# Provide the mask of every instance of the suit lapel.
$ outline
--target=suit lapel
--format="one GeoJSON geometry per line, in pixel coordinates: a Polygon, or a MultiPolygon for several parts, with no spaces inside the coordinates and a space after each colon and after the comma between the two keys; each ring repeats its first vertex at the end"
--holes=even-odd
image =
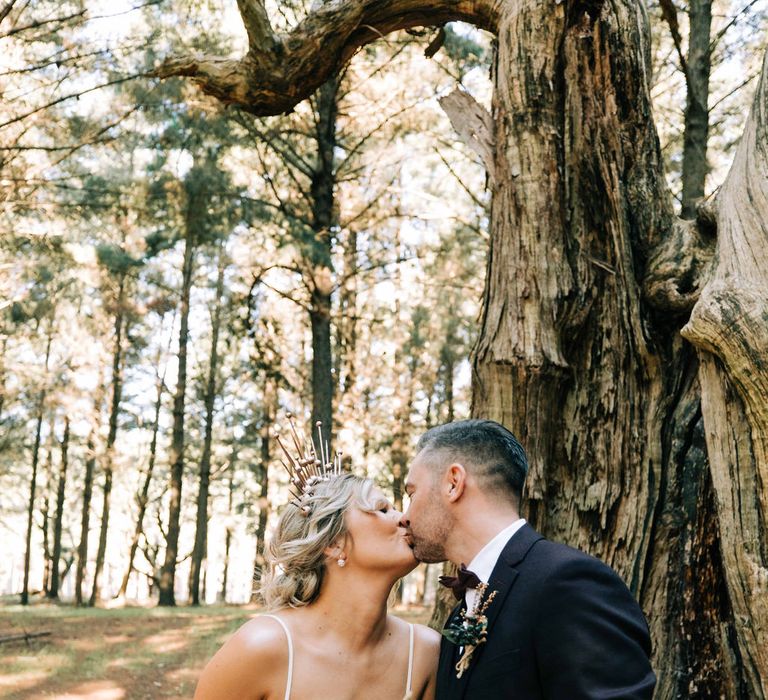
{"type": "Polygon", "coordinates": [[[487,594],[495,590],[498,591],[493,601],[486,612],[488,620],[488,632],[490,632],[503,607],[506,598],[518,574],[516,567],[525,557],[533,545],[544,538],[526,523],[509,541],[502,551],[490,577],[487,594]]]}
{"type": "MultiPolygon", "coordinates": [[[[486,597],[496,590],[494,599],[486,611],[488,636],[490,637],[494,624],[498,618],[508,595],[518,575],[516,567],[525,557],[532,546],[544,537],[526,523],[520,530],[513,535],[503,550],[490,576],[486,593],[486,597]]],[[[479,663],[486,645],[482,644],[476,649],[468,669],[464,673],[461,679],[454,680],[458,684],[456,697],[463,698],[468,683],[472,673],[479,663]]],[[[455,669],[450,669],[455,675],[455,669]]]]}

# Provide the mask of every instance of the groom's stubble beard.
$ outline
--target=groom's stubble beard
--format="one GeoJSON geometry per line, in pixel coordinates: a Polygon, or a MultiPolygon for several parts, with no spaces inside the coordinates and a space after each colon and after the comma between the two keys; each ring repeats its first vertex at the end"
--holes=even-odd
{"type": "MultiPolygon", "coordinates": [[[[425,563],[436,563],[446,561],[447,557],[445,546],[454,524],[449,514],[436,506],[432,506],[429,510],[422,514],[421,520],[417,528],[411,527],[411,534],[413,542],[413,549],[416,559],[425,563]]],[[[436,492],[434,500],[438,498],[436,492]]]]}

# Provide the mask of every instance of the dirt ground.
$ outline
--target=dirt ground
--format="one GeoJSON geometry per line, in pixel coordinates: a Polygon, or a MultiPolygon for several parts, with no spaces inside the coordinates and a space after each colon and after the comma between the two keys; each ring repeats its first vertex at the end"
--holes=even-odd
{"type": "MultiPolygon", "coordinates": [[[[37,604],[26,608],[16,605],[0,607],[0,636],[47,631],[51,635],[37,639],[0,644],[0,697],[9,700],[38,700],[53,698],[64,700],[148,700],[156,698],[179,700],[192,698],[199,673],[207,660],[233,631],[260,610],[254,606],[237,607],[217,606],[198,608],[161,608],[82,609],[46,604],[37,604]]],[[[412,621],[424,622],[428,615],[426,611],[396,613],[412,621]]]]}
{"type": "Polygon", "coordinates": [[[0,608],[0,636],[28,632],[49,631],[50,636],[29,641],[9,642],[0,645],[0,697],[10,700],[53,698],[72,700],[111,700],[165,698],[192,698],[198,674],[206,661],[232,631],[257,612],[257,608],[227,607],[176,610],[129,608],[114,610],[75,609],[63,606],[37,605],[25,610],[19,606],[0,608]]]}

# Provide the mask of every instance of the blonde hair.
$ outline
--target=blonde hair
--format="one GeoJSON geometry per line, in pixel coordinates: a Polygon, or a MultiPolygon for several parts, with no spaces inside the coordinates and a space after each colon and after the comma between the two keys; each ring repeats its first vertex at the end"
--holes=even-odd
{"type": "Polygon", "coordinates": [[[267,568],[260,580],[259,592],[268,609],[305,606],[314,601],[319,593],[326,567],[326,550],[346,534],[345,513],[352,507],[357,507],[365,511],[374,511],[379,505],[373,493],[374,482],[351,474],[342,474],[313,486],[312,494],[302,498],[302,504],[308,507],[307,515],[295,504],[287,504],[265,553],[267,568]]]}

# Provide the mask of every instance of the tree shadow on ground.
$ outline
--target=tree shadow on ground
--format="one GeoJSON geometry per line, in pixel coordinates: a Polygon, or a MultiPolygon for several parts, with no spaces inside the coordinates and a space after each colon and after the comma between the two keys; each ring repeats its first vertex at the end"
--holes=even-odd
{"type": "MultiPolygon", "coordinates": [[[[0,696],[9,700],[39,700],[54,697],[60,700],[150,700],[156,698],[187,700],[192,697],[199,674],[207,661],[230,635],[249,618],[261,611],[255,606],[215,606],[196,608],[137,608],[105,609],[79,608],[63,605],[39,604],[30,607],[12,606],[0,608],[0,635],[49,631],[50,637],[4,644],[0,658],[0,696]]],[[[410,621],[425,623],[429,616],[429,610],[396,611],[396,614],[410,621]]]]}
{"type": "Polygon", "coordinates": [[[10,700],[34,700],[53,697],[85,700],[111,700],[155,698],[188,698],[192,696],[198,675],[208,659],[233,631],[259,610],[254,607],[227,607],[163,609],[126,608],[118,610],[80,609],[63,606],[40,605],[30,608],[13,607],[0,610],[0,634],[48,631],[52,634],[44,638],[4,644],[0,661],[0,695],[10,700]]]}

